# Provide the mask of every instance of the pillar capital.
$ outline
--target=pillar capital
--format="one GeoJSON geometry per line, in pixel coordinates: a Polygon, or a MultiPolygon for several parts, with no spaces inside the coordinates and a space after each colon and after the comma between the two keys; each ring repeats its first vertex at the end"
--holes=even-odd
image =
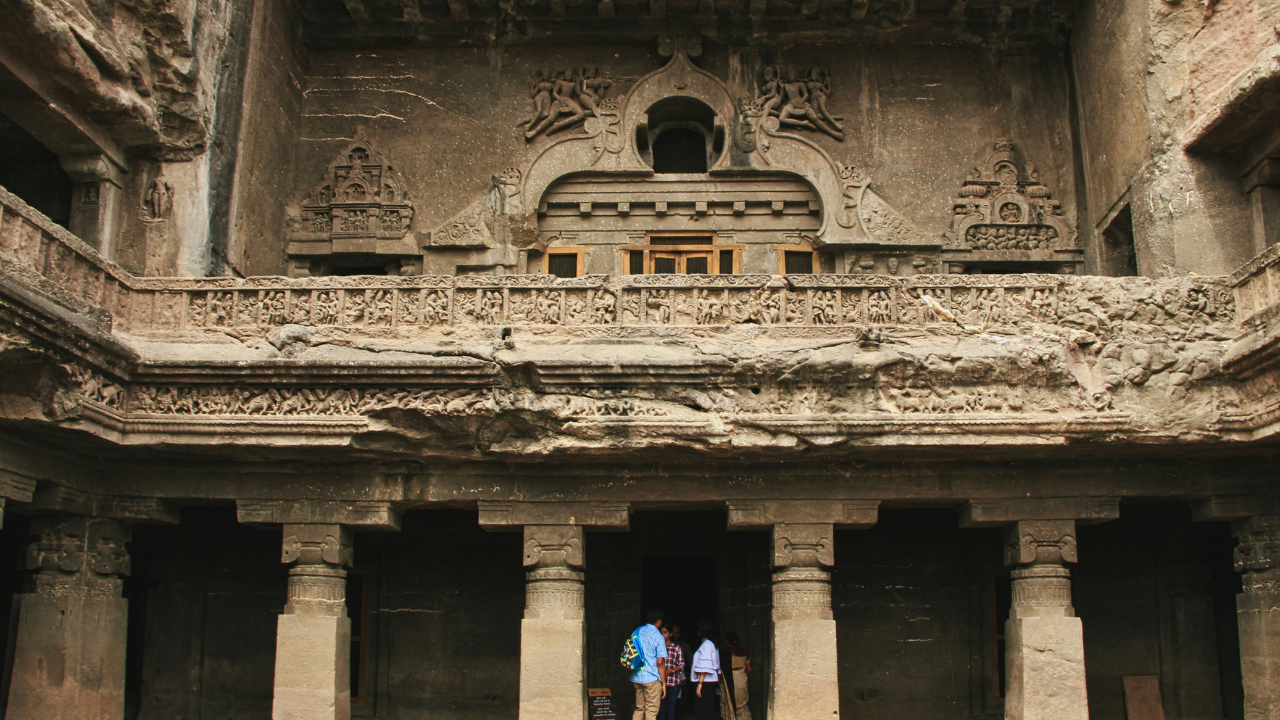
{"type": "Polygon", "coordinates": [[[581,568],[585,566],[585,534],[582,526],[560,525],[524,525],[524,544],[523,565],[529,570],[581,568]]]}
{"type": "Polygon", "coordinates": [[[833,535],[833,525],[829,523],[806,523],[802,524],[782,523],[773,525],[774,566],[780,568],[811,568],[830,567],[835,565],[833,535]]]}
{"type": "Polygon", "coordinates": [[[565,502],[486,502],[479,502],[479,524],[483,529],[498,531],[514,531],[526,525],[587,527],[598,530],[613,530],[624,531],[629,529],[630,503],[573,501],[565,502]]]}
{"type": "Polygon", "coordinates": [[[1020,566],[1059,565],[1078,562],[1075,520],[1021,520],[1009,524],[1006,529],[1005,565],[1009,567],[1020,566]]]}
{"type": "Polygon", "coordinates": [[[28,578],[28,592],[46,595],[89,595],[119,598],[121,591],[121,577],[130,575],[131,561],[125,546],[131,539],[131,528],[127,523],[116,520],[65,514],[34,516],[30,528],[39,538],[27,546],[25,557],[26,569],[36,572],[28,578]]]}

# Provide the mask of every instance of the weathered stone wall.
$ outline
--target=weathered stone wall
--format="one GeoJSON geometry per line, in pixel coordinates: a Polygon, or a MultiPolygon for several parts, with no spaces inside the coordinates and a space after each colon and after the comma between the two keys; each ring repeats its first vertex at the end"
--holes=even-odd
{"type": "MultiPolygon", "coordinates": [[[[732,47],[706,41],[696,64],[727,82],[730,92],[747,99],[755,96],[761,66],[778,63],[831,68],[830,111],[845,120],[844,142],[813,131],[805,133],[840,164],[857,165],[871,178],[872,188],[932,239],[946,231],[957,192],[975,165],[986,159],[996,138],[1010,137],[1063,204],[1064,217],[1074,224],[1073,155],[1068,113],[1068,78],[1062,53],[1052,48],[1030,53],[993,54],[977,48],[838,44],[818,46],[732,47]]],[[[359,126],[403,178],[415,211],[413,229],[418,241],[489,191],[494,177],[508,167],[520,167],[540,145],[526,146],[519,123],[531,115],[530,75],[536,68],[596,65],[614,83],[609,97],[620,97],[636,79],[666,64],[649,43],[566,47],[511,47],[501,50],[459,49],[392,49],[381,51],[312,51],[309,55],[303,125],[292,203],[297,203],[323,178],[326,166],[351,143],[359,126]]],[[[272,245],[282,234],[251,240],[272,245]]],[[[743,267],[743,271],[772,272],[772,267],[743,267]]],[[[452,274],[453,263],[430,270],[452,274]]]]}

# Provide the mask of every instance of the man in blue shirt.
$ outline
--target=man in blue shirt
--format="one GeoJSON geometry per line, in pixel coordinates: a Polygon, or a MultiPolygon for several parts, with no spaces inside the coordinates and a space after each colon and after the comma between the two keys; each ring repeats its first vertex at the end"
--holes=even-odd
{"type": "Polygon", "coordinates": [[[636,690],[636,708],[633,715],[633,720],[657,720],[661,701],[665,694],[666,659],[668,655],[665,641],[660,630],[663,620],[663,614],[661,610],[649,609],[646,617],[647,623],[637,631],[638,651],[643,664],[641,669],[632,672],[630,679],[636,690]]]}

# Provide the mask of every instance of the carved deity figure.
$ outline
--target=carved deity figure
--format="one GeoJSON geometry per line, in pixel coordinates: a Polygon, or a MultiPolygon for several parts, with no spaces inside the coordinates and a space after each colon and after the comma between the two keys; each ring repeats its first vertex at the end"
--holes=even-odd
{"type": "Polygon", "coordinates": [[[612,81],[601,76],[599,68],[595,66],[587,66],[583,68],[579,82],[579,96],[584,107],[594,116],[599,116],[598,107],[612,85],[612,81]]]}
{"type": "Polygon", "coordinates": [[[143,219],[156,222],[168,220],[172,207],[173,185],[162,178],[158,177],[151,182],[144,197],[143,206],[143,219]]]}
{"type": "Polygon", "coordinates": [[[844,135],[841,131],[827,125],[810,104],[808,83],[804,80],[796,77],[794,69],[788,67],[783,69],[783,77],[781,85],[783,105],[778,112],[779,121],[783,124],[804,129],[818,129],[838,140],[843,140],[844,135]]]}
{"type": "Polygon", "coordinates": [[[816,66],[808,70],[806,87],[808,94],[808,99],[812,107],[818,114],[835,132],[825,127],[820,128],[839,139],[843,138],[843,127],[838,121],[828,110],[826,106],[826,101],[831,92],[830,74],[826,67],[816,66]]]}

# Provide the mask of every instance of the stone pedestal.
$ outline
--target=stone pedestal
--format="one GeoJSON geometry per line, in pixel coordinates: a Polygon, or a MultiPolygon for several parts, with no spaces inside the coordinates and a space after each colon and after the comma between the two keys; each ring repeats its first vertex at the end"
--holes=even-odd
{"type": "Polygon", "coordinates": [[[526,605],[521,627],[521,650],[519,720],[580,720],[586,717],[585,666],[584,574],[580,570],[585,564],[583,527],[575,526],[525,525],[524,561],[527,572],[526,605]]]}
{"type": "Polygon", "coordinates": [[[1082,625],[1072,606],[1070,575],[1063,563],[1077,561],[1074,520],[1020,521],[1008,526],[1006,564],[1013,567],[1013,607],[1006,625],[1006,682],[1005,717],[1009,720],[1088,720],[1088,711],[1082,625]]]}
{"type": "Polygon", "coordinates": [[[41,538],[27,548],[26,567],[37,572],[28,579],[26,592],[15,596],[16,634],[6,717],[15,720],[120,720],[124,713],[125,655],[127,624],[127,602],[121,596],[121,574],[128,575],[129,559],[124,547],[130,536],[128,525],[112,520],[66,516],[44,516],[33,519],[32,527],[41,538]]]}
{"type": "Polygon", "coordinates": [[[1280,717],[1280,515],[1266,515],[1247,518],[1233,522],[1233,529],[1240,542],[1235,552],[1235,567],[1243,576],[1243,592],[1237,596],[1241,664],[1244,688],[1244,717],[1248,720],[1270,720],[1280,717]]]}
{"type": "Polygon", "coordinates": [[[283,562],[294,563],[288,578],[288,601],[278,622],[272,718],[276,720],[350,720],[350,622],[346,615],[345,597],[346,571],[351,561],[351,530],[341,524],[284,525],[283,562]]]}
{"type": "Polygon", "coordinates": [[[773,528],[775,573],[773,577],[773,654],[769,715],[772,720],[813,720],[817,718],[839,719],[838,666],[835,623],[831,605],[830,573],[823,568],[834,565],[833,528],[831,524],[777,524],[773,528]]]}

